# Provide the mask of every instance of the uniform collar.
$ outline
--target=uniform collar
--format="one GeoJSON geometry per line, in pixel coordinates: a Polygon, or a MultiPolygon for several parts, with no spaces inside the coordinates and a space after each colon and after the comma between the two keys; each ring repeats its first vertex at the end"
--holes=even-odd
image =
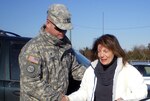
{"type": "Polygon", "coordinates": [[[46,32],[44,26],[42,26],[40,31],[40,35],[44,38],[44,41],[49,42],[49,43],[55,45],[56,46],[63,47],[67,47],[65,46],[70,47],[71,47],[71,43],[69,39],[68,39],[66,35],[65,36],[62,40],[61,38],[61,40],[54,36],[49,33],[46,32]]]}

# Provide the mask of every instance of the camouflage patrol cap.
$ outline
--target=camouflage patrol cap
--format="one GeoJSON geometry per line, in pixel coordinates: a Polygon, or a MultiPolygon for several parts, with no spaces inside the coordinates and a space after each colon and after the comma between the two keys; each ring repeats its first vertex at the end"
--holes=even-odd
{"type": "Polygon", "coordinates": [[[62,4],[55,4],[51,5],[47,12],[47,18],[53,22],[57,27],[63,30],[68,30],[72,29],[71,19],[71,15],[68,10],[66,6],[62,4]]]}

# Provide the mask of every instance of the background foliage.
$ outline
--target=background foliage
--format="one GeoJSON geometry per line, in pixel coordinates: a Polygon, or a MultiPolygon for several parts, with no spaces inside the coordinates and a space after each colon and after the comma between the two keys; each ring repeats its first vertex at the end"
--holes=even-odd
{"type": "MultiPolygon", "coordinates": [[[[150,60],[150,42],[146,47],[142,45],[138,46],[134,46],[132,50],[128,51],[125,50],[127,58],[129,61],[134,60],[140,60],[141,61],[150,60]]],[[[87,47],[84,48],[79,50],[84,56],[91,60],[92,60],[91,49],[87,47]]]]}

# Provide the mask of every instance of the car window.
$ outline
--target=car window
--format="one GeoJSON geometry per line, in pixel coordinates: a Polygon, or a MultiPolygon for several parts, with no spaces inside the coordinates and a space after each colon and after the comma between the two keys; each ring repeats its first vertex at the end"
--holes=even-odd
{"type": "MultiPolygon", "coordinates": [[[[2,70],[2,43],[0,39],[0,70],[1,72],[2,70]]],[[[3,76],[4,75],[0,72],[0,80],[3,76]]]]}
{"type": "Polygon", "coordinates": [[[137,64],[139,65],[134,65],[143,76],[150,76],[150,65],[149,65],[137,64]]]}
{"type": "Polygon", "coordinates": [[[78,62],[86,67],[89,67],[91,62],[89,59],[88,59],[78,51],[76,50],[74,50],[76,57],[78,62]]]}
{"type": "Polygon", "coordinates": [[[20,70],[18,61],[18,57],[21,49],[23,47],[24,43],[16,41],[11,41],[10,44],[10,72],[11,70],[10,79],[13,80],[19,80],[20,70]]]}
{"type": "Polygon", "coordinates": [[[2,44],[0,40],[0,42],[0,56],[1,58],[1,54],[2,44]]]}
{"type": "MultiPolygon", "coordinates": [[[[2,51],[2,42],[0,40],[0,57],[1,57],[3,56],[1,55],[2,53],[1,54],[2,51]]],[[[1,64],[1,60],[0,63],[1,64]]],[[[0,58],[0,59],[1,59],[2,58],[0,58]]],[[[0,66],[1,66],[2,65],[0,65],[0,66]]]]}
{"type": "Polygon", "coordinates": [[[150,66],[145,66],[146,76],[150,76],[150,66]]]}

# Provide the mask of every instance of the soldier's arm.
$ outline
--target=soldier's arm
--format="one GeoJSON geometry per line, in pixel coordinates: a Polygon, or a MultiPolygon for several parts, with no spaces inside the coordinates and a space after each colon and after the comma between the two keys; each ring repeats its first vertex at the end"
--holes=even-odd
{"type": "Polygon", "coordinates": [[[84,73],[86,69],[86,67],[78,63],[78,62],[75,55],[73,55],[72,58],[72,70],[71,70],[73,78],[76,80],[82,80],[84,73]]]}

